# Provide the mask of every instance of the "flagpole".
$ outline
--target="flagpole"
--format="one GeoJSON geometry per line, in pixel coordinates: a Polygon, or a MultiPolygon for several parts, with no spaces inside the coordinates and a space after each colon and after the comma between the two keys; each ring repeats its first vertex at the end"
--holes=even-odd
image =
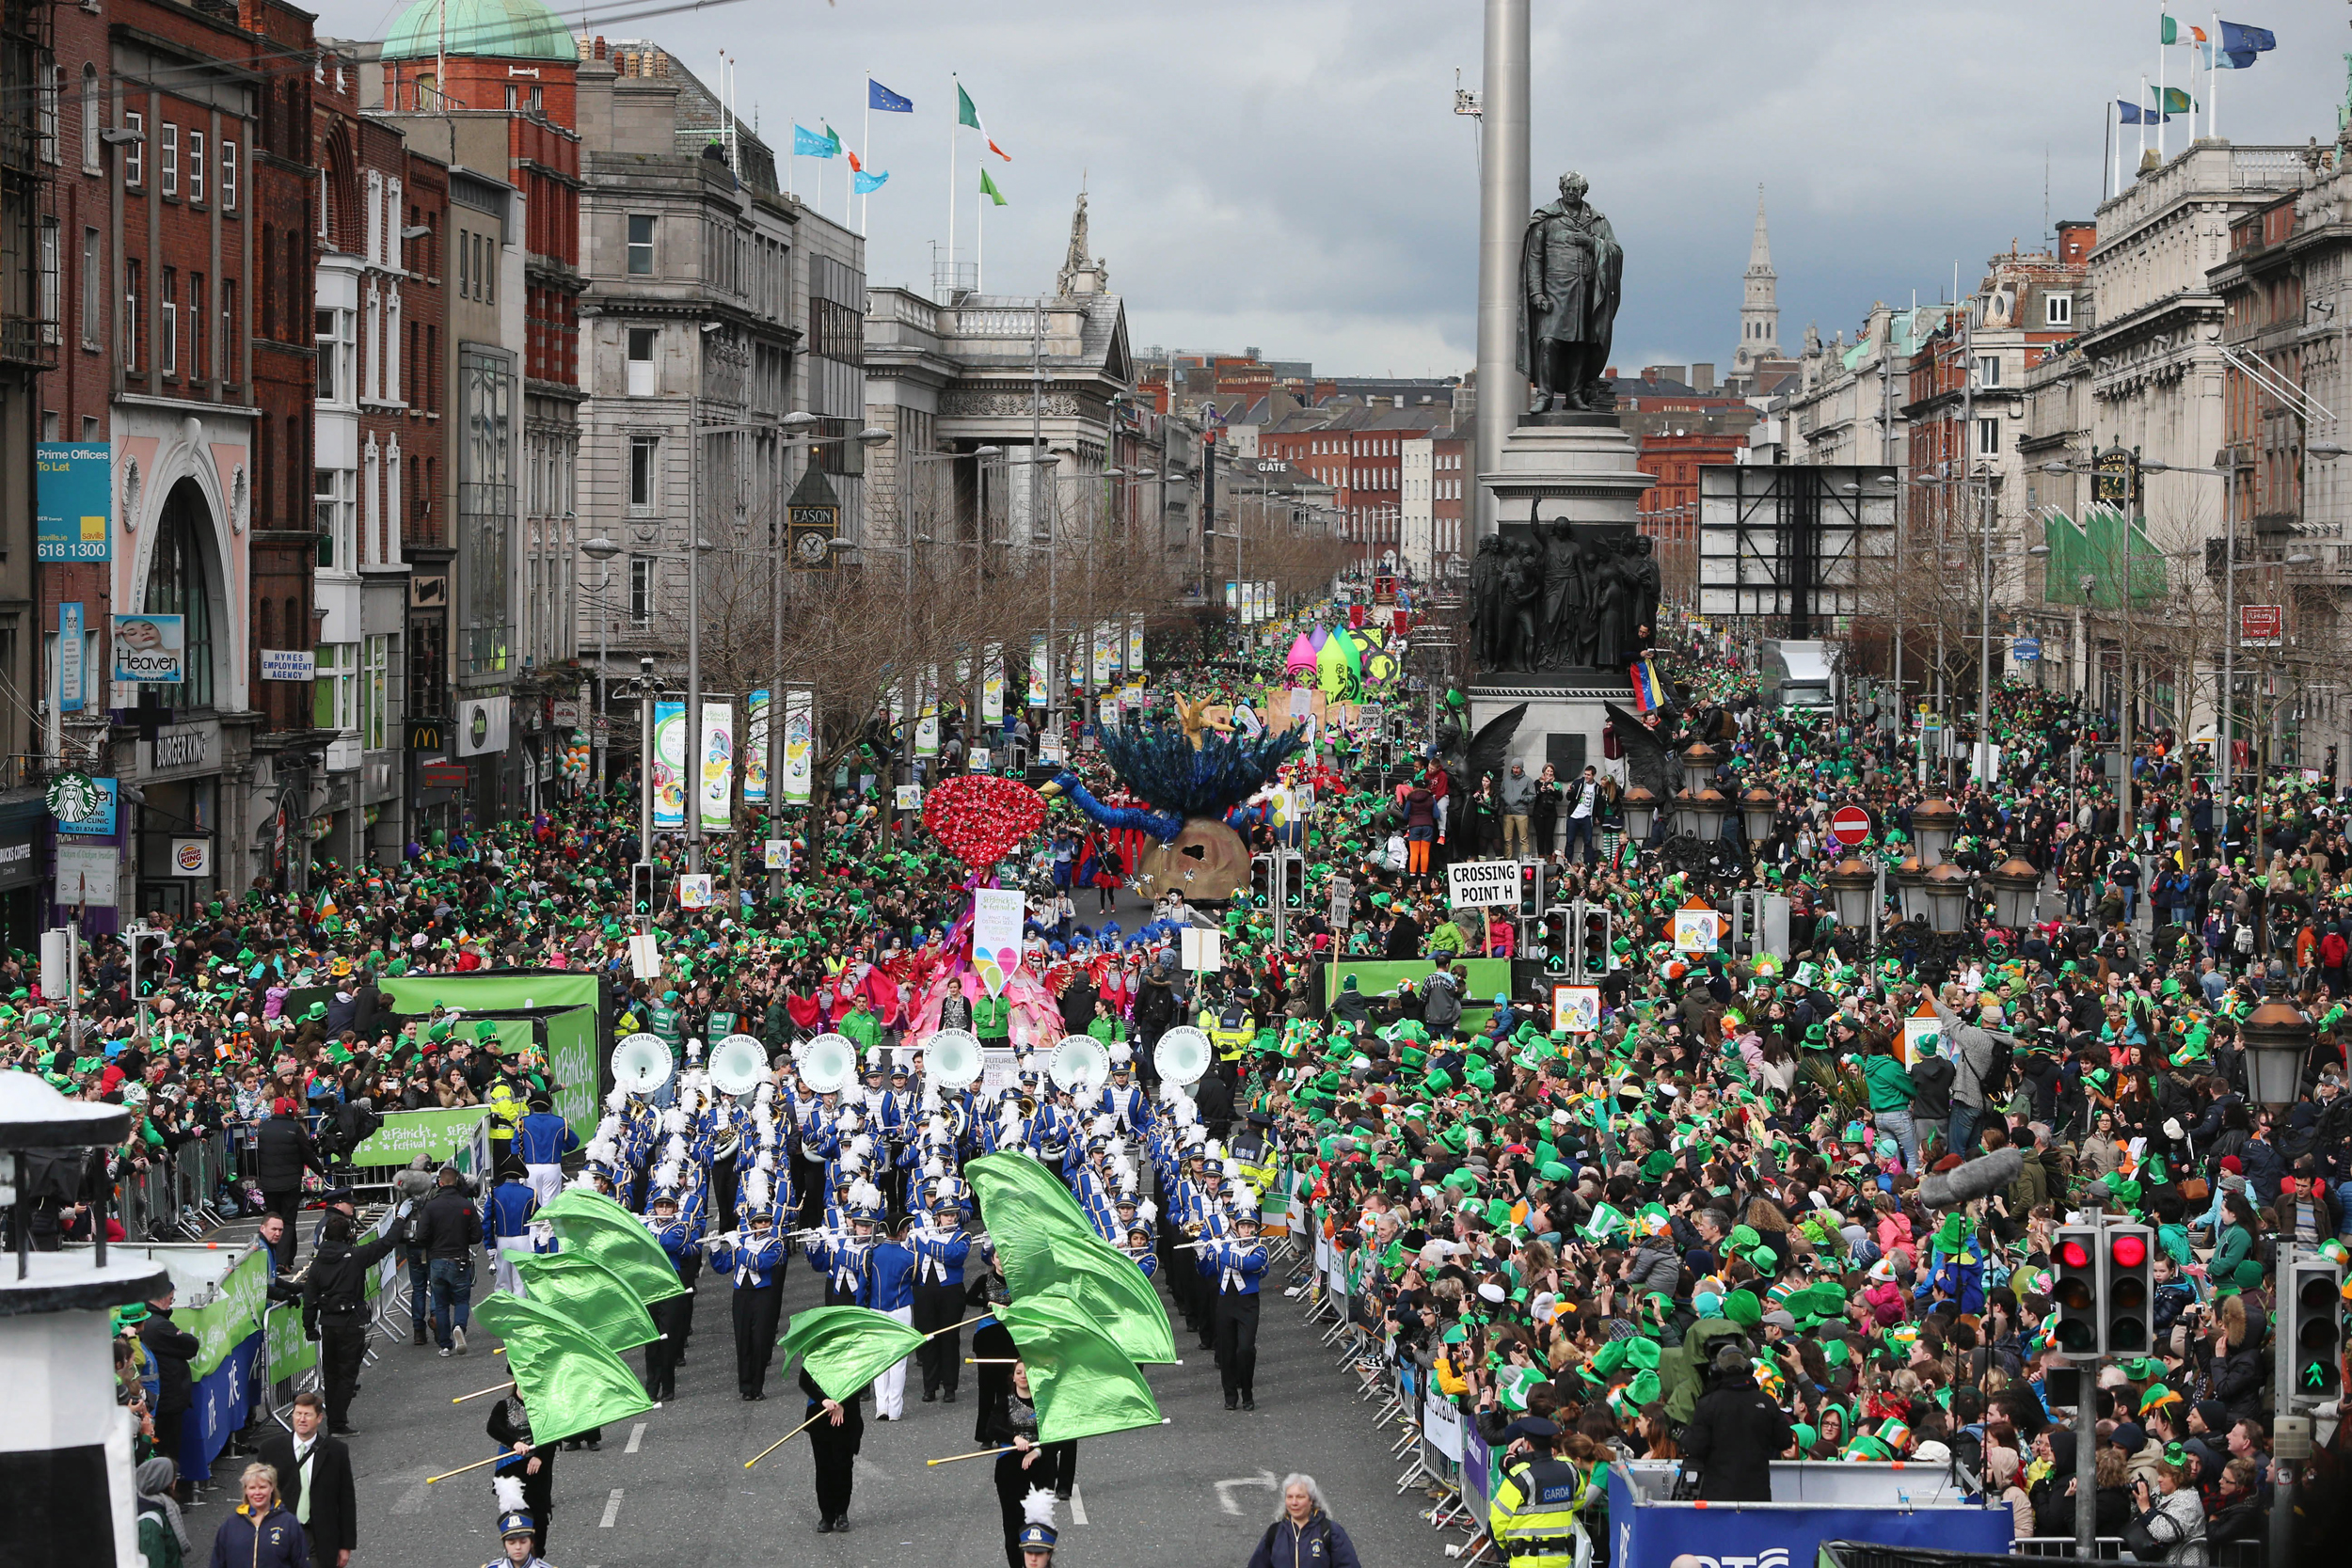
{"type": "Polygon", "coordinates": [[[2158,92],[2157,149],[2160,166],[2165,161],[2167,146],[2166,128],[2169,119],[2166,111],[2169,106],[2166,91],[2166,79],[2167,63],[2164,52],[2163,24],[2167,17],[2164,8],[2167,0],[2158,0],[2160,23],[2157,85],[2158,92]]]}
{"type": "MultiPolygon", "coordinates": [[[[953,297],[956,275],[956,207],[954,188],[956,182],[958,119],[957,99],[951,96],[949,121],[950,142],[950,178],[948,183],[950,222],[946,278],[946,291],[949,300],[953,297]]],[[[960,93],[960,79],[951,71],[951,94],[960,93]]]]}
{"type": "Polygon", "coordinates": [[[2103,193],[2103,201],[2112,198],[2119,176],[2115,167],[2117,143],[2116,123],[2119,107],[2116,101],[2108,100],[2103,119],[2103,128],[2106,140],[2104,161],[2108,182],[2103,193]]]}
{"type": "MultiPolygon", "coordinates": [[[[871,158],[871,124],[873,78],[868,74],[868,89],[862,141],[864,159],[870,171],[871,158]]],[[[870,195],[861,193],[859,198],[859,233],[861,238],[866,237],[870,195]]]]}
{"type": "Polygon", "coordinates": [[[2221,39],[2217,10],[2209,16],[2212,31],[2205,47],[2207,60],[2206,97],[2207,136],[2217,136],[2215,122],[2217,110],[2217,82],[2220,66],[2219,46],[2221,39]]]}
{"type": "Polygon", "coordinates": [[[986,204],[986,196],[976,196],[976,293],[984,293],[984,226],[986,204]]]}
{"type": "Polygon", "coordinates": [[[2140,162],[2144,163],[2144,156],[2147,150],[2147,139],[2146,133],[2149,117],[2145,104],[2148,94],[2148,79],[2144,73],[2141,78],[2141,91],[2139,97],[2141,102],[2138,138],[2138,153],[2140,162]]]}

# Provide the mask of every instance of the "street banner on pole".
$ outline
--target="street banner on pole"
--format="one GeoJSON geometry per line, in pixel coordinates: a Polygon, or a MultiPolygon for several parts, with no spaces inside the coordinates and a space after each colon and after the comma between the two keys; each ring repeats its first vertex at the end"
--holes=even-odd
{"type": "Polygon", "coordinates": [[[697,799],[702,829],[706,833],[729,832],[732,828],[734,744],[731,701],[723,699],[703,702],[697,755],[699,767],[697,799]]]}
{"type": "Polygon", "coordinates": [[[745,749],[743,775],[743,800],[746,805],[765,805],[769,799],[769,752],[771,693],[764,689],[752,691],[747,699],[745,749]]]}
{"type": "Polygon", "coordinates": [[[814,756],[814,691],[807,687],[786,688],[784,698],[784,742],[781,786],[783,802],[789,804],[808,804],[813,798],[814,756]]]}
{"type": "Polygon", "coordinates": [[[1003,644],[992,642],[984,645],[980,675],[981,721],[984,726],[992,729],[1001,724],[1004,715],[1005,680],[1003,644]]]}
{"type": "Polygon", "coordinates": [[[1031,640],[1026,702],[1026,706],[1040,708],[1047,706],[1050,676],[1046,641],[1044,634],[1033,634],[1031,640]]]}
{"type": "Polygon", "coordinates": [[[656,830],[682,830],[685,824],[685,777],[686,741],[685,705],[681,702],[660,702],[655,705],[653,756],[651,762],[653,804],[652,823],[656,830]]]}

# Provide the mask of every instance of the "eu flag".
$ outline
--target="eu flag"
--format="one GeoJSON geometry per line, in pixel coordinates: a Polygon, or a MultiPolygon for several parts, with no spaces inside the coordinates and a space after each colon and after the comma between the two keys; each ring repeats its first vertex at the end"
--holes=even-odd
{"type": "Polygon", "coordinates": [[[2223,52],[2233,55],[2271,51],[2276,47],[2275,35],[2267,29],[2221,20],[2219,48],[2223,52]]]}
{"type": "Polygon", "coordinates": [[[868,82],[869,95],[869,108],[880,111],[912,113],[914,106],[911,100],[897,94],[869,77],[868,82]]]}

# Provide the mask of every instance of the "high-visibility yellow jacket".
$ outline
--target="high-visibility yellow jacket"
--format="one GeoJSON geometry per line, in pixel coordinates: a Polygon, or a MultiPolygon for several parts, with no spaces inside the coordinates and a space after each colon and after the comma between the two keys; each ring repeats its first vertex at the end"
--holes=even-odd
{"type": "Polygon", "coordinates": [[[1495,1485],[1490,1503],[1489,1531],[1499,1550],[1504,1553],[1512,1568],[1572,1568],[1575,1558],[1575,1531],[1587,1490],[1587,1479],[1572,1462],[1546,1455],[1517,1464],[1495,1485]]]}

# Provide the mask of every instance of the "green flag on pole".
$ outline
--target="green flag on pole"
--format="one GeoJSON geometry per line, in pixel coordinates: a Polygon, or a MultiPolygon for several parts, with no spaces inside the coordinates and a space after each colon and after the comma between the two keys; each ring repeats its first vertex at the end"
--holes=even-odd
{"type": "Polygon", "coordinates": [[[1008,204],[1008,199],[994,184],[988,171],[983,167],[980,171],[980,182],[979,187],[981,194],[992,198],[994,205],[999,206],[1008,204]]]}
{"type": "Polygon", "coordinates": [[[1039,1411],[1039,1443],[1052,1443],[1161,1424],[1161,1416],[1151,1389],[1134,1361],[1099,1325],[1095,1307],[1057,1289],[1016,1300],[999,1311],[1019,1350],[1039,1411]]]}
{"type": "Polygon", "coordinates": [[[566,1249],[591,1258],[622,1278],[644,1306],[686,1292],[674,1264],[638,1215],[608,1197],[580,1188],[567,1189],[532,1216],[552,1224],[566,1249]]]}
{"type": "Polygon", "coordinates": [[[592,1332],[549,1306],[495,1291],[473,1308],[473,1318],[501,1338],[515,1383],[528,1408],[533,1443],[551,1444],[597,1427],[624,1420],[653,1408],[635,1372],[592,1332]]]}
{"type": "Polygon", "coordinates": [[[643,1302],[626,1279],[584,1251],[517,1256],[512,1260],[531,1300],[552,1308],[574,1321],[616,1353],[655,1341],[660,1335],[643,1302]]]}
{"type": "Polygon", "coordinates": [[[959,82],[957,86],[958,108],[958,125],[984,131],[977,108],[967,91],[963,89],[959,82]]]}
{"type": "Polygon", "coordinates": [[[846,1402],[882,1371],[908,1355],[924,1341],[925,1336],[887,1314],[853,1306],[831,1306],[807,1309],[796,1314],[778,1342],[787,1360],[798,1354],[815,1382],[834,1401],[846,1402]]]}
{"type": "Polygon", "coordinates": [[[1171,1363],[1176,1360],[1172,1331],[1155,1288],[1130,1258],[1100,1239],[1059,1180],[1032,1158],[1009,1153],[987,1155],[971,1162],[964,1172],[981,1205],[1010,1294],[1017,1300],[1062,1287],[1092,1311],[1095,1323],[1136,1363],[1171,1363]]]}

